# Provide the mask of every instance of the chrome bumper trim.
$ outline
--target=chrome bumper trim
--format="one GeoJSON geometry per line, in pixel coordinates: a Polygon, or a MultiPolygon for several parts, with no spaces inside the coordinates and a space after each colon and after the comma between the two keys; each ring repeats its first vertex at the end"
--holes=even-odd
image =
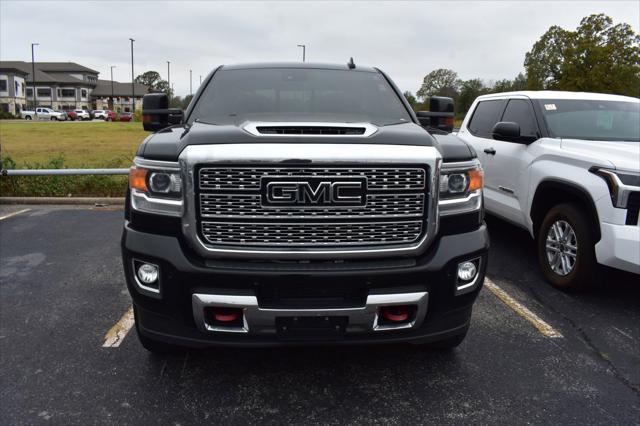
{"type": "Polygon", "coordinates": [[[204,332],[267,334],[276,334],[276,317],[317,317],[348,316],[348,324],[345,331],[349,333],[360,333],[407,329],[421,326],[426,314],[428,303],[428,292],[414,292],[410,293],[376,294],[368,296],[365,306],[352,308],[318,309],[279,309],[261,308],[258,303],[257,297],[252,295],[232,295],[192,294],[192,306],[194,318],[198,329],[204,332]],[[219,327],[208,324],[204,316],[205,307],[243,308],[243,327],[219,327]],[[416,305],[417,309],[413,322],[396,325],[380,325],[378,316],[379,306],[416,305]]]}

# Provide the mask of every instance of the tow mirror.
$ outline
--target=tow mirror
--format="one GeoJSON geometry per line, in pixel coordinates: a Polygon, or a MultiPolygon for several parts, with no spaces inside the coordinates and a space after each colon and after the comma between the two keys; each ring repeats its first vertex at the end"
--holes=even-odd
{"type": "Polygon", "coordinates": [[[430,98],[430,111],[419,111],[416,114],[420,123],[423,127],[434,129],[433,128],[449,133],[453,131],[454,127],[455,108],[453,99],[448,97],[438,97],[434,96],[430,98]]]}
{"type": "Polygon", "coordinates": [[[169,99],[166,93],[151,93],[143,96],[143,101],[142,118],[144,130],[149,131],[157,131],[172,125],[182,123],[183,115],[183,111],[180,109],[169,109],[169,99]]]}

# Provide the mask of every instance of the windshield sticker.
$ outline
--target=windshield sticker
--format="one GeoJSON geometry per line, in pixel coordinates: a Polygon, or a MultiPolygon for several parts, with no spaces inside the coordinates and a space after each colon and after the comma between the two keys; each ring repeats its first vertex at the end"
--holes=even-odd
{"type": "Polygon", "coordinates": [[[596,126],[599,128],[607,130],[611,130],[613,126],[613,113],[609,111],[598,111],[597,114],[596,126]]]}
{"type": "Polygon", "coordinates": [[[546,111],[555,111],[557,109],[555,104],[545,104],[544,106],[546,111]]]}

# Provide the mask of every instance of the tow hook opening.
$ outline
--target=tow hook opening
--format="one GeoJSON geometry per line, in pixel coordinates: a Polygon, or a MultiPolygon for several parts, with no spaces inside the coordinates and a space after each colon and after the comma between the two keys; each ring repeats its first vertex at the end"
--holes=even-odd
{"type": "Polygon", "coordinates": [[[204,314],[205,320],[209,326],[216,327],[225,327],[234,328],[243,327],[243,319],[244,313],[242,308],[214,307],[206,307],[204,310],[204,314]]]}
{"type": "Polygon", "coordinates": [[[383,306],[379,308],[379,314],[378,325],[384,326],[385,325],[399,325],[410,324],[415,320],[415,316],[417,309],[417,305],[394,305],[392,306],[383,306]]]}

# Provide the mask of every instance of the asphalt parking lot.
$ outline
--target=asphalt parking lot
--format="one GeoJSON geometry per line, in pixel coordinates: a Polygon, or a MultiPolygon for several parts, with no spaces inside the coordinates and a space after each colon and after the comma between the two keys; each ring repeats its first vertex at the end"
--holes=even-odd
{"type": "Polygon", "coordinates": [[[150,355],[141,346],[132,330],[117,347],[103,347],[105,335],[131,306],[122,274],[119,245],[122,217],[121,207],[0,206],[0,424],[189,424],[200,423],[345,424],[349,423],[386,424],[640,424],[640,283],[638,277],[609,271],[600,286],[582,294],[564,294],[547,286],[537,269],[534,244],[525,232],[489,217],[492,244],[488,275],[492,285],[483,290],[476,305],[471,330],[465,342],[453,352],[436,352],[405,346],[190,350],[162,357],[150,355]],[[541,332],[540,320],[557,334],[541,332]],[[517,307],[528,309],[532,317],[517,307]]]}

